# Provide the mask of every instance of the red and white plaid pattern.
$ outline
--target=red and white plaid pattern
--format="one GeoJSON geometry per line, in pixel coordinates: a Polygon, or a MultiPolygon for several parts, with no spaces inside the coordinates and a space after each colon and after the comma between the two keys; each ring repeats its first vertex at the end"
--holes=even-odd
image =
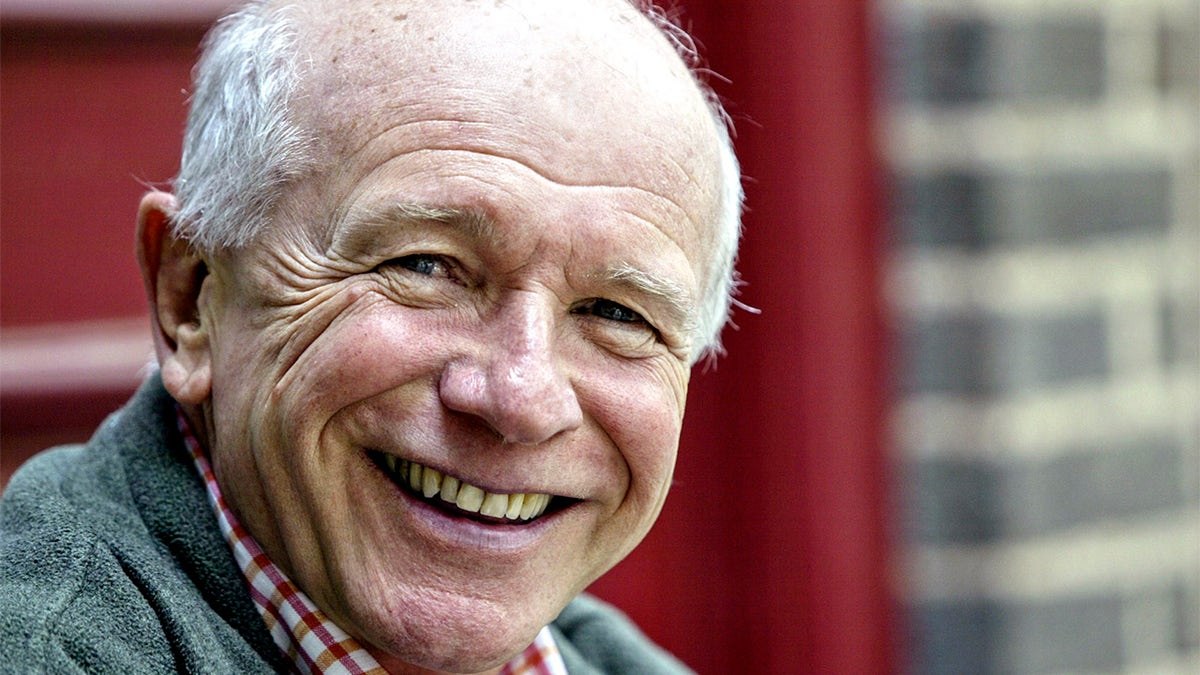
{"type": "Polygon", "coordinates": [[[566,667],[562,660],[560,652],[548,627],[543,627],[531,644],[502,668],[499,675],[567,675],[566,667]]]}
{"type": "MultiPolygon", "coordinates": [[[[252,599],[263,618],[276,644],[301,673],[387,674],[372,656],[332,621],[267,558],[251,535],[243,528],[225,502],[203,449],[192,433],[183,411],[177,408],[178,425],[186,446],[205,483],[209,500],[218,520],[219,527],[248,583],[252,599]]],[[[529,646],[502,668],[501,675],[568,675],[550,628],[544,627],[529,646]]]]}

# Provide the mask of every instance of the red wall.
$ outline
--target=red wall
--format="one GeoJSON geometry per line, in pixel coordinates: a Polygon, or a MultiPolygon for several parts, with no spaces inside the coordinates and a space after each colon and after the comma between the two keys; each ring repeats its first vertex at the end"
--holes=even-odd
{"type": "MultiPolygon", "coordinates": [[[[717,84],[737,122],[749,207],[740,267],[747,284],[741,299],[763,314],[738,313],[740,329],[726,332],[728,354],[714,371],[695,375],[676,483],[659,525],[640,549],[594,587],[624,608],[655,638],[701,672],[883,673],[896,671],[887,532],[884,339],[880,292],[879,212],[872,123],[867,6],[863,0],[828,2],[690,0],[687,14],[713,68],[732,82],[717,84]]],[[[133,219],[143,183],[167,180],[176,170],[186,82],[201,31],[198,27],[88,28],[8,23],[3,26],[0,80],[0,327],[144,314],[132,249],[133,219]]],[[[0,382],[4,474],[30,446],[62,437],[80,437],[123,395],[125,389],[20,393],[0,382]]]]}
{"type": "Polygon", "coordinates": [[[147,183],[165,181],[175,174],[185,110],[182,91],[186,88],[201,29],[15,26],[5,23],[0,48],[0,158],[3,264],[0,300],[3,326],[144,314],[144,303],[137,267],[132,264],[135,206],[147,183]]]}
{"type": "MultiPolygon", "coordinates": [[[[124,378],[98,378],[69,371],[72,367],[43,353],[48,342],[63,339],[88,339],[98,325],[81,322],[125,318],[124,326],[136,326],[145,314],[145,300],[134,256],[134,224],[137,202],[147,183],[161,182],[175,174],[185,112],[183,94],[203,29],[199,26],[120,27],[82,24],[33,24],[5,19],[0,25],[0,372],[0,486],[29,453],[51,445],[86,439],[99,422],[126,398],[138,379],[135,364],[124,378]],[[39,382],[13,369],[15,365],[54,375],[39,382]],[[49,323],[49,330],[32,330],[49,323]]],[[[112,364],[92,363],[90,368],[112,371],[112,364]]]]}
{"type": "Polygon", "coordinates": [[[739,329],[725,333],[729,354],[714,372],[695,377],[676,483],[660,526],[642,549],[604,582],[645,626],[663,625],[659,636],[703,672],[879,673],[896,671],[896,627],[890,583],[886,453],[884,437],[886,378],[880,270],[881,219],[873,125],[869,7],[865,1],[814,2],[690,0],[688,16],[714,70],[732,82],[716,88],[727,98],[738,128],[737,145],[746,178],[747,210],[739,267],[746,284],[741,300],[762,310],[762,315],[737,314],[739,329]]]}

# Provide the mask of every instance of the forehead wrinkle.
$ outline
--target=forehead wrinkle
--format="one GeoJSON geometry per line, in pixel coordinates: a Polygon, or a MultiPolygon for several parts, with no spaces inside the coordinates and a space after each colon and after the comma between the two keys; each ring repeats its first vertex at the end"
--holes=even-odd
{"type": "MultiPolygon", "coordinates": [[[[484,142],[457,141],[453,143],[440,143],[423,139],[421,147],[410,151],[414,154],[433,152],[464,153],[490,158],[519,167],[523,170],[531,173],[547,183],[567,188],[625,191],[640,193],[664,202],[685,213],[687,212],[679,200],[671,197],[666,192],[628,182],[614,182],[586,179],[573,179],[566,176],[556,175],[551,171],[552,165],[548,160],[545,167],[540,167],[519,155],[490,147],[484,142]]],[[[681,170],[690,184],[698,185],[691,177],[681,170]]],[[[489,123],[482,123],[482,127],[497,126],[489,123]]],[[[676,162],[672,162],[676,166],[680,165],[676,162]]]]}
{"type": "MultiPolygon", "coordinates": [[[[367,151],[368,147],[386,135],[402,132],[412,133],[411,146],[405,149],[412,153],[442,152],[474,154],[517,165],[550,183],[566,187],[631,190],[644,193],[685,212],[683,204],[667,192],[668,179],[660,179],[656,185],[643,186],[631,183],[615,182],[577,178],[556,174],[552,157],[527,158],[504,148],[507,143],[516,139],[504,137],[504,125],[486,117],[486,107],[475,106],[481,116],[475,120],[466,108],[456,111],[458,115],[422,114],[373,130],[364,138],[345,148],[339,156],[330,156],[340,164],[367,151]],[[501,133],[489,139],[484,131],[497,130],[501,133]],[[474,136],[466,131],[479,131],[474,136]],[[442,135],[448,140],[436,140],[442,135]]],[[[668,155],[657,158],[670,167],[690,185],[703,191],[704,185],[677,158],[668,155]]],[[[428,106],[425,102],[418,101],[395,106],[411,112],[428,106]]],[[[334,128],[338,127],[336,120],[327,120],[334,128]]],[[[448,104],[443,99],[439,104],[448,104]]]]}

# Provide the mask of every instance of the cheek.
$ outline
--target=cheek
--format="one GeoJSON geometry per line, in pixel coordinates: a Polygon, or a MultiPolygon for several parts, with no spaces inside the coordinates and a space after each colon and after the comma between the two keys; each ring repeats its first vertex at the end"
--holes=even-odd
{"type": "Polygon", "coordinates": [[[592,550],[600,556],[598,569],[606,570],[631,552],[648,533],[661,511],[671,484],[680,433],[682,411],[676,401],[681,400],[672,387],[664,386],[661,379],[636,380],[632,382],[625,380],[609,380],[604,387],[595,387],[588,393],[597,404],[591,412],[619,453],[628,481],[625,485],[592,550]]]}
{"type": "Polygon", "coordinates": [[[322,329],[279,373],[271,388],[271,400],[299,417],[296,423],[309,424],[326,420],[340,409],[416,380],[428,379],[432,382],[445,359],[446,335],[423,312],[380,302],[375,303],[364,300],[342,312],[322,329]]]}
{"type": "Polygon", "coordinates": [[[415,383],[420,396],[426,396],[450,340],[425,314],[364,296],[336,311],[307,314],[289,321],[272,321],[265,326],[227,323],[221,336],[219,372],[220,384],[214,388],[214,420],[220,437],[213,452],[219,475],[227,476],[228,494],[245,523],[273,556],[296,565],[314,552],[305,549],[305,542],[317,541],[322,524],[347,522],[352,505],[336,496],[350,493],[356,475],[346,457],[346,429],[338,426],[338,412],[382,393],[415,383]]]}
{"type": "Polygon", "coordinates": [[[587,397],[595,403],[591,412],[617,447],[628,469],[629,485],[622,506],[632,516],[644,521],[647,529],[660,510],[669,488],[676,458],[682,420],[682,407],[687,384],[662,372],[645,372],[635,365],[631,373],[619,370],[617,376],[602,380],[603,384],[588,390],[587,397]]]}
{"type": "Polygon", "coordinates": [[[384,392],[412,383],[433,382],[443,358],[446,336],[423,313],[376,300],[368,294],[335,310],[283,318],[258,327],[231,321],[223,327],[215,368],[213,412],[219,436],[217,447],[250,448],[223,461],[235,463],[240,473],[273,475],[272,480],[282,480],[284,474],[301,483],[322,472],[321,465],[339,459],[321,452],[323,436],[331,431],[331,422],[341,410],[384,392]]]}

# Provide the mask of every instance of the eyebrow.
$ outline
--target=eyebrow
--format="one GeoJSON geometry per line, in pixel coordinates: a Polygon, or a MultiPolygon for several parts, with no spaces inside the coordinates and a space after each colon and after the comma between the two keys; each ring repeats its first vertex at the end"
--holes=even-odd
{"type": "Polygon", "coordinates": [[[383,224],[393,224],[397,222],[409,222],[418,221],[443,223],[459,228],[471,237],[483,239],[495,237],[495,225],[491,218],[482,212],[474,209],[431,206],[412,203],[391,204],[380,212],[370,214],[367,220],[383,224]]]}
{"type": "MultiPolygon", "coordinates": [[[[593,280],[602,284],[623,289],[632,294],[652,298],[664,313],[666,320],[690,337],[698,330],[697,304],[693,295],[682,283],[622,261],[594,276],[593,280]]],[[[363,214],[361,222],[371,225],[386,226],[406,222],[420,222],[441,223],[460,229],[468,236],[480,240],[494,239],[499,235],[494,221],[482,211],[467,208],[432,206],[415,203],[397,203],[363,214]]]]}
{"type": "Polygon", "coordinates": [[[461,231],[468,236],[481,239],[495,237],[496,231],[493,221],[484,213],[475,209],[432,206],[413,203],[395,203],[382,206],[352,209],[335,219],[335,224],[330,230],[330,239],[327,246],[344,251],[366,251],[380,234],[402,224],[434,223],[443,224],[461,231]]]}

